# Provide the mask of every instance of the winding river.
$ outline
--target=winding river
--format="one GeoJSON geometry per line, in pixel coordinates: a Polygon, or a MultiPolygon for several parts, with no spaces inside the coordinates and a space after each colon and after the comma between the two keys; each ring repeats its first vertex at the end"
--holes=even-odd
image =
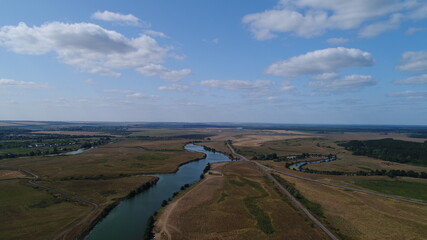
{"type": "Polygon", "coordinates": [[[172,197],[173,193],[179,191],[182,185],[196,183],[200,178],[200,176],[208,163],[222,162],[231,160],[227,156],[221,153],[206,151],[203,147],[192,144],[187,144],[184,148],[188,151],[198,152],[206,154],[205,158],[201,160],[191,162],[181,166],[177,172],[172,174],[164,174],[150,175],[159,177],[157,184],[132,198],[123,201],[118,205],[101,221],[95,226],[85,238],[87,240],[93,240],[124,239],[131,240],[136,239],[141,240],[147,227],[147,221],[155,212],[161,208],[162,201],[172,197]]]}

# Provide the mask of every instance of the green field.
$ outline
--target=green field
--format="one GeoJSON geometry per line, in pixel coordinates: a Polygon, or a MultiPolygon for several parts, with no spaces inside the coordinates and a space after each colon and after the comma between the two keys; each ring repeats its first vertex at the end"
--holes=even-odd
{"type": "Polygon", "coordinates": [[[376,191],[381,193],[394,195],[427,201],[427,183],[416,182],[412,182],[399,180],[358,180],[354,182],[358,186],[376,191]]]}

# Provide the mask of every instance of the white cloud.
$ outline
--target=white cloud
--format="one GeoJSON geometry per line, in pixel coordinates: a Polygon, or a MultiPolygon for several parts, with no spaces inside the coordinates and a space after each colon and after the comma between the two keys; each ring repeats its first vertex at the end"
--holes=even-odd
{"type": "Polygon", "coordinates": [[[359,33],[359,37],[366,38],[370,38],[375,37],[386,31],[397,29],[399,28],[403,18],[404,18],[402,14],[393,14],[388,21],[383,21],[374,23],[367,26],[362,29],[359,33]]]}
{"type": "Polygon", "coordinates": [[[114,89],[105,89],[101,91],[104,91],[102,92],[109,93],[116,93],[125,94],[129,94],[133,92],[130,90],[114,89]]]}
{"type": "Polygon", "coordinates": [[[334,79],[340,76],[339,75],[339,74],[335,72],[327,72],[325,73],[324,73],[312,76],[311,79],[316,80],[327,80],[334,79]]]}
{"type": "Polygon", "coordinates": [[[140,99],[146,99],[153,100],[158,98],[158,96],[156,95],[147,95],[140,93],[133,93],[126,95],[127,98],[140,99]]]}
{"type": "Polygon", "coordinates": [[[145,76],[157,76],[161,78],[162,79],[169,81],[179,81],[183,78],[192,73],[190,69],[172,70],[170,70],[165,67],[161,65],[154,64],[150,64],[145,66],[138,68],[137,69],[138,72],[145,76]]]}
{"type": "Polygon", "coordinates": [[[418,28],[412,27],[408,29],[405,33],[405,34],[410,35],[414,34],[418,32],[426,31],[427,29],[427,28],[418,28]]]}
{"type": "Polygon", "coordinates": [[[166,86],[160,86],[158,89],[158,90],[163,91],[184,91],[188,89],[190,87],[186,86],[177,84],[172,84],[174,85],[166,86]]]}
{"type": "Polygon", "coordinates": [[[337,80],[322,80],[308,83],[310,87],[314,87],[323,92],[330,92],[328,93],[335,92],[346,91],[354,89],[358,89],[363,88],[369,86],[375,85],[377,82],[376,80],[371,77],[373,76],[367,75],[360,75],[352,74],[354,75],[349,75],[344,77],[344,78],[337,80]]]}
{"type": "Polygon", "coordinates": [[[406,79],[398,80],[394,81],[394,83],[401,84],[427,84],[427,74],[423,74],[423,75],[416,76],[407,78],[406,79]]]}
{"type": "MultiPolygon", "coordinates": [[[[354,1],[332,0],[281,0],[277,6],[273,9],[258,13],[250,14],[243,17],[242,22],[248,25],[250,30],[258,40],[264,40],[273,38],[277,36],[275,33],[290,33],[302,37],[311,37],[320,35],[329,30],[344,30],[357,29],[365,24],[372,25],[365,33],[375,30],[384,31],[392,28],[387,28],[384,24],[380,25],[375,25],[385,18],[391,18],[388,22],[393,24],[394,17],[397,14],[402,16],[401,20],[408,19],[424,19],[427,15],[427,3],[415,0],[360,0],[354,1]]],[[[395,25],[399,22],[394,22],[395,25]]]]}
{"type": "Polygon", "coordinates": [[[20,23],[16,26],[4,26],[0,28],[0,45],[4,46],[17,53],[32,55],[37,55],[46,54],[50,52],[56,52],[60,60],[65,63],[77,67],[79,70],[91,73],[117,77],[121,75],[115,70],[126,69],[135,69],[163,62],[171,48],[166,48],[159,46],[156,40],[146,35],[141,35],[135,38],[128,38],[117,32],[105,29],[97,25],[89,23],[78,23],[70,24],[58,22],[51,22],[39,26],[29,27],[24,23],[20,23]]]}
{"type": "Polygon", "coordinates": [[[409,100],[423,100],[427,99],[427,91],[414,91],[406,90],[408,91],[388,93],[388,96],[391,97],[403,98],[409,100]]]}
{"type": "Polygon", "coordinates": [[[414,72],[423,71],[427,71],[427,51],[420,51],[416,52],[406,52],[402,54],[402,57],[400,63],[397,67],[398,70],[405,71],[414,72]]]}
{"type": "Polygon", "coordinates": [[[139,22],[139,18],[135,17],[134,15],[130,14],[125,15],[125,14],[116,13],[108,11],[104,11],[104,12],[97,11],[91,15],[92,20],[93,19],[111,22],[118,22],[133,25],[137,25],[139,22]]]}
{"type": "Polygon", "coordinates": [[[165,33],[152,30],[148,30],[144,31],[145,34],[156,37],[166,38],[168,37],[165,33]]]}
{"type": "Polygon", "coordinates": [[[34,82],[20,81],[9,79],[1,79],[0,77],[0,88],[10,87],[17,88],[45,88],[49,87],[48,85],[44,84],[39,84],[34,82]]]}
{"type": "Polygon", "coordinates": [[[245,91],[256,90],[261,90],[270,88],[275,85],[275,82],[268,80],[245,81],[243,81],[245,80],[205,80],[200,83],[202,86],[206,86],[219,88],[227,90],[245,91]]]}
{"type": "Polygon", "coordinates": [[[350,40],[346,38],[330,38],[325,41],[328,43],[334,45],[338,45],[346,43],[350,40]]]}
{"type": "Polygon", "coordinates": [[[374,63],[370,53],[362,51],[358,49],[338,47],[339,48],[331,48],[309,52],[305,54],[293,57],[286,60],[277,62],[272,64],[266,69],[265,73],[268,74],[285,77],[294,77],[309,74],[319,74],[327,72],[335,71],[342,68],[353,67],[363,67],[372,66],[374,63]]]}
{"type": "Polygon", "coordinates": [[[291,91],[295,89],[296,88],[289,83],[290,82],[285,81],[281,83],[280,90],[286,92],[287,92],[291,91]]]}

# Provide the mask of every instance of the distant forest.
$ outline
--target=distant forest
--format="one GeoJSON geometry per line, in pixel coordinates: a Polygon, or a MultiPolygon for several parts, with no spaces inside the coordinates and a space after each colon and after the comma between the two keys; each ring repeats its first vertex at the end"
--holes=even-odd
{"type": "Polygon", "coordinates": [[[398,140],[387,138],[388,139],[374,140],[368,140],[364,141],[354,140],[347,142],[338,144],[345,147],[345,149],[351,151],[355,155],[362,155],[376,158],[388,161],[403,163],[410,163],[420,165],[427,165],[427,141],[423,143],[410,142],[406,141],[398,140]]]}

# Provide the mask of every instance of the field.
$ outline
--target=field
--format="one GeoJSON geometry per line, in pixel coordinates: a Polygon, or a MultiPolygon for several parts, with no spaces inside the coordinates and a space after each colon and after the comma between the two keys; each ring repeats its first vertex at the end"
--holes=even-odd
{"type": "Polygon", "coordinates": [[[0,239],[14,239],[18,240],[25,239],[53,239],[56,235],[60,233],[63,228],[74,222],[77,218],[81,217],[90,212],[91,207],[74,202],[67,201],[59,196],[48,193],[28,186],[19,180],[6,180],[0,182],[0,207],[1,211],[0,218],[0,239]]]}
{"type": "MultiPolygon", "coordinates": [[[[98,148],[89,150],[83,154],[68,156],[40,157],[12,159],[5,159],[0,163],[0,167],[19,167],[29,169],[37,173],[44,179],[50,179],[61,180],[69,178],[108,178],[123,174],[128,175],[133,174],[174,172],[180,164],[202,157],[202,154],[183,151],[184,141],[179,146],[174,140],[169,147],[165,142],[159,142],[162,146],[163,150],[147,150],[143,148],[148,144],[144,141],[132,140],[126,140],[116,143],[108,144],[98,148]],[[170,150],[177,150],[178,145],[180,149],[179,152],[170,150]]],[[[148,146],[152,145],[149,142],[148,146]]]]}
{"type": "Polygon", "coordinates": [[[427,181],[423,183],[424,182],[415,182],[399,180],[364,180],[360,180],[354,181],[354,184],[360,187],[373,190],[382,193],[400,196],[415,199],[422,200],[427,202],[427,181]]]}
{"type": "Polygon", "coordinates": [[[28,177],[27,175],[22,173],[23,172],[11,170],[0,170],[0,180],[5,179],[20,178],[24,178],[28,177]]]}
{"type": "Polygon", "coordinates": [[[384,198],[367,194],[344,190],[307,181],[293,178],[282,174],[281,177],[295,184],[295,186],[308,200],[317,202],[322,206],[328,225],[331,227],[339,230],[341,238],[346,239],[423,239],[427,234],[427,209],[425,206],[394,200],[384,198]]]}
{"type": "Polygon", "coordinates": [[[169,236],[173,239],[247,239],[255,240],[260,239],[328,239],[324,235],[289,204],[275,188],[272,182],[268,181],[254,164],[246,162],[234,162],[226,164],[214,164],[212,171],[224,174],[207,175],[206,179],[175,200],[161,212],[155,228],[157,232],[156,239],[165,239],[169,236]]]}

